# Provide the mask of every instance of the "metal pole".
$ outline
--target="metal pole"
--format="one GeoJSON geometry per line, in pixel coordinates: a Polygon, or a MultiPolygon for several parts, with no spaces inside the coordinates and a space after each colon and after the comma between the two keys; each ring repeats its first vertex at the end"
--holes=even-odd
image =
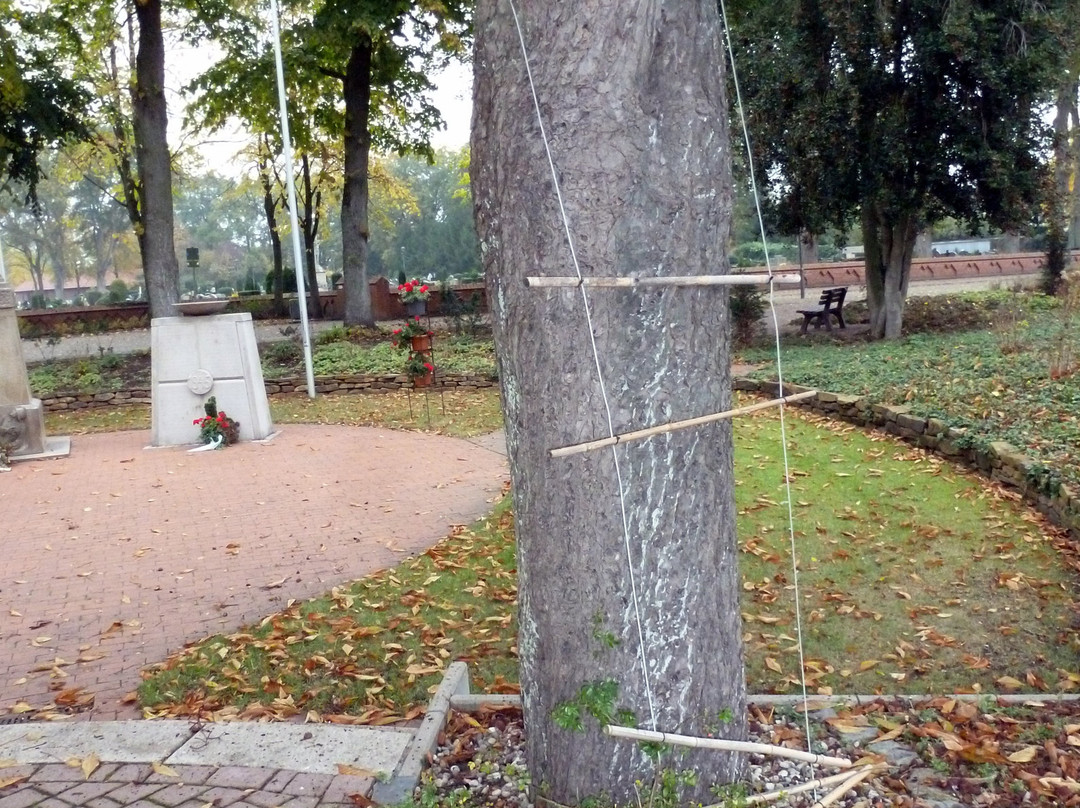
{"type": "Polygon", "coordinates": [[[7,282],[7,278],[6,267],[4,261],[4,257],[2,240],[0,240],[0,282],[7,282]]]}
{"type": "Polygon", "coordinates": [[[302,253],[297,215],[297,202],[295,189],[292,147],[288,124],[288,115],[282,56],[281,52],[278,7],[277,0],[271,0],[273,43],[276,66],[281,132],[283,144],[283,158],[285,163],[289,204],[289,213],[294,259],[294,270],[296,278],[307,385],[309,398],[316,398],[307,307],[307,301],[302,264],[302,253]]]}

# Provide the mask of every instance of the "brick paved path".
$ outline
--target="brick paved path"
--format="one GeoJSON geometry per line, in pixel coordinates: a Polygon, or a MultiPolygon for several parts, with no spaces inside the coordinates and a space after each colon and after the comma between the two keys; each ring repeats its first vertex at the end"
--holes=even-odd
{"type": "Polygon", "coordinates": [[[0,781],[23,777],[27,778],[0,790],[0,808],[71,808],[76,805],[91,808],[121,808],[128,805],[149,808],[227,808],[302,808],[355,806],[350,794],[369,794],[374,784],[373,778],[347,775],[318,774],[243,767],[171,766],[168,774],[157,774],[149,764],[103,764],[86,780],[81,769],[60,763],[11,767],[0,771],[0,781]]]}
{"type": "Polygon", "coordinates": [[[287,600],[312,597],[427,548],[448,532],[449,525],[470,522],[488,511],[508,473],[503,455],[462,440],[381,429],[290,424],[268,444],[243,443],[221,451],[190,454],[181,449],[148,449],[147,431],[73,437],[71,457],[62,460],[17,463],[0,481],[0,713],[20,700],[37,707],[49,704],[60,689],[82,688],[96,697],[91,719],[137,718],[136,709],[119,701],[140,683],[139,670],[205,635],[231,630],[282,608],[287,600]]]}

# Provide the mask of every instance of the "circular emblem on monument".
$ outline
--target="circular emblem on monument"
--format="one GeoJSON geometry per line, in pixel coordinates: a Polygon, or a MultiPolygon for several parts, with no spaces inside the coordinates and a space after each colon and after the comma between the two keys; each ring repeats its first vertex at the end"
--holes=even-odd
{"type": "Polygon", "coordinates": [[[214,383],[214,379],[211,373],[202,369],[193,372],[187,379],[187,387],[194,395],[204,395],[210,391],[214,383]]]}

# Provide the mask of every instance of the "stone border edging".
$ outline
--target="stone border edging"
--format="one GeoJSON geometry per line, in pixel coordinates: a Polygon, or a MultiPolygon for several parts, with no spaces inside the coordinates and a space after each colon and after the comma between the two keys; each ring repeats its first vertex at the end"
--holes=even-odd
{"type": "MultiPolygon", "coordinates": [[[[1018,491],[1024,499],[1058,526],[1068,530],[1075,537],[1080,537],[1080,490],[1068,483],[1061,482],[1052,496],[1045,491],[1046,467],[1023,454],[1020,449],[1004,441],[994,441],[984,450],[966,444],[967,430],[947,426],[941,419],[914,416],[907,405],[885,405],[876,403],[865,397],[820,391],[817,395],[795,405],[828,418],[837,418],[864,428],[877,428],[906,442],[972,468],[994,481],[1018,491]]],[[[785,382],[782,394],[778,381],[763,381],[740,377],[733,380],[734,390],[776,397],[808,391],[814,389],[785,382]]]]}
{"type": "Polygon", "coordinates": [[[466,694],[470,691],[467,664],[459,661],[450,664],[428,706],[423,720],[390,781],[376,783],[370,797],[379,805],[397,805],[411,798],[430,755],[435,751],[439,734],[444,727],[450,713],[452,698],[457,694],[466,694]]]}
{"type": "MultiPolygon", "coordinates": [[[[40,397],[45,412],[63,412],[141,404],[150,405],[152,396],[150,388],[132,388],[134,389],[95,393],[71,393],[65,392],[40,397]]],[[[380,394],[414,389],[405,374],[366,374],[362,375],[336,375],[315,377],[316,393],[380,394]]],[[[451,390],[475,390],[495,387],[498,383],[494,377],[482,374],[448,374],[437,375],[434,383],[430,387],[417,389],[418,394],[425,391],[440,392],[451,390]]],[[[263,381],[268,397],[298,393],[306,394],[306,383],[302,378],[285,377],[263,381]]]]}
{"type": "MultiPolygon", "coordinates": [[[[1026,704],[1030,702],[1067,703],[1080,701],[1080,694],[1054,693],[1028,693],[1012,694],[983,693],[979,694],[944,694],[940,695],[924,694],[840,694],[825,696],[809,694],[806,700],[809,705],[841,706],[876,702],[917,704],[938,698],[953,699],[963,701],[977,701],[987,698],[1008,703],[1026,704]]],[[[466,694],[452,696],[450,704],[453,709],[469,713],[477,712],[485,707],[521,707],[521,696],[509,694],[466,694]]],[[[797,706],[803,703],[803,695],[776,694],[759,694],[747,696],[747,704],[783,706],[797,706]]]]}

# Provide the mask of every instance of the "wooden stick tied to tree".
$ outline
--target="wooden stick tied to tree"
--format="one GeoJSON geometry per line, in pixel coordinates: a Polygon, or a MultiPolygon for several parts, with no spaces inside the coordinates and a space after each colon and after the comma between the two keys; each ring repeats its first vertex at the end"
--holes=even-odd
{"type": "Polygon", "coordinates": [[[825,808],[837,801],[860,782],[868,777],[874,769],[869,768],[855,774],[820,800],[812,805],[811,808],[825,808]]]}
{"type": "MultiPolygon", "coordinates": [[[[862,767],[854,772],[850,770],[826,777],[816,779],[797,785],[750,796],[745,799],[745,804],[749,806],[770,802],[808,791],[846,781],[852,778],[854,773],[862,772],[862,767]]],[[[874,772],[882,771],[886,768],[880,764],[866,767],[874,772]]],[[[723,808],[722,804],[714,804],[705,808],[723,808]]]]}
{"type": "Polygon", "coordinates": [[[735,273],[724,275],[653,277],[589,277],[579,278],[575,276],[527,276],[525,280],[527,287],[596,287],[600,288],[697,286],[763,285],[771,282],[784,283],[800,283],[800,275],[791,273],[775,274],[753,273],[735,273]]]}
{"type": "Polygon", "coordinates": [[[562,457],[586,452],[631,441],[723,420],[785,404],[801,401],[816,396],[819,391],[811,390],[768,401],[717,413],[621,434],[615,436],[549,450],[550,457],[562,457]]]}
{"type": "Polygon", "coordinates": [[[770,756],[787,758],[808,762],[827,767],[848,769],[853,766],[853,762],[842,758],[831,757],[789,748],[755,743],[722,739],[704,738],[611,725],[606,725],[604,732],[612,737],[669,744],[679,746],[713,749],[723,751],[754,753],[770,756]]]}

